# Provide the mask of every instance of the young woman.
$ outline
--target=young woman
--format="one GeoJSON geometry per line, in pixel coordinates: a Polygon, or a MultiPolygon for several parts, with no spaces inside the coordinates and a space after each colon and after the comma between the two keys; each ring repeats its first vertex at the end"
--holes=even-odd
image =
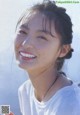
{"type": "Polygon", "coordinates": [[[35,5],[26,11],[23,15],[18,22],[16,30],[15,45],[15,49],[16,59],[18,63],[19,67],[23,68],[24,70],[28,72],[29,76],[29,80],[28,80],[24,83],[22,85],[19,89],[19,95],[20,107],[22,115],[80,115],[80,88],[70,81],[61,70],[64,60],[67,59],[71,58],[72,52],[73,51],[71,47],[72,39],[72,25],[70,17],[66,14],[66,10],[63,8],[56,6],[55,2],[49,1],[44,1],[43,3],[35,5]]]}

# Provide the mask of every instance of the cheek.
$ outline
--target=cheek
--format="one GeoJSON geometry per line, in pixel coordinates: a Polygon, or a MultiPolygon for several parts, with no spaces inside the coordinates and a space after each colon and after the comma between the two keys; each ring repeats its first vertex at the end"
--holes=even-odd
{"type": "Polygon", "coordinates": [[[34,46],[35,46],[37,50],[38,48],[38,50],[42,55],[45,51],[45,54],[49,46],[49,43],[47,41],[35,40],[34,42],[34,46]]]}
{"type": "Polygon", "coordinates": [[[40,51],[40,55],[43,60],[46,61],[52,62],[56,61],[56,60],[58,56],[59,46],[56,44],[50,44],[52,43],[45,45],[42,47],[41,47],[39,51],[40,51]]]}

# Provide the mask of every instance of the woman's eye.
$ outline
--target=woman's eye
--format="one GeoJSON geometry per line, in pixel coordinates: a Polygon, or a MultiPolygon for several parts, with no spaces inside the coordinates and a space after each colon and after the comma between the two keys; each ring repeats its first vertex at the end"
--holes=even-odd
{"type": "Polygon", "coordinates": [[[45,40],[47,40],[46,37],[42,36],[38,36],[38,38],[45,40]]]}
{"type": "Polygon", "coordinates": [[[22,30],[19,30],[20,35],[21,34],[26,34],[24,35],[28,34],[24,31],[22,30]]]}

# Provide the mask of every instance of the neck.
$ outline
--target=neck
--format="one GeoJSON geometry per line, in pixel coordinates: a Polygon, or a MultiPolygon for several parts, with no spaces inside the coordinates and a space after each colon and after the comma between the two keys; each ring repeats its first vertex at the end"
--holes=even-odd
{"type": "Polygon", "coordinates": [[[49,69],[42,71],[44,72],[40,72],[36,74],[29,74],[30,79],[34,87],[35,94],[36,98],[40,101],[42,101],[47,94],[50,89],[51,91],[52,86],[56,84],[56,81],[55,80],[57,76],[57,73],[55,69],[54,71],[52,67],[52,69],[47,68],[49,69]]]}

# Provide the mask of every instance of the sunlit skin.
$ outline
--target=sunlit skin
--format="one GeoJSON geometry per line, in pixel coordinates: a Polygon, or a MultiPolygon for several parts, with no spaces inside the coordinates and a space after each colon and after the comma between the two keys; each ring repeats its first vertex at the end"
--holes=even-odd
{"type": "MultiPolygon", "coordinates": [[[[61,36],[55,31],[54,23],[52,21],[51,28],[51,34],[50,31],[49,21],[47,21],[46,28],[46,33],[43,29],[42,22],[44,15],[40,13],[37,12],[30,17],[32,18],[27,19],[21,23],[17,29],[15,39],[15,49],[16,59],[18,63],[19,67],[20,67],[27,71],[29,75],[31,81],[34,87],[35,91],[36,98],[40,101],[42,101],[47,90],[55,79],[57,74],[56,63],[56,61],[58,57],[62,57],[66,55],[70,48],[70,46],[68,45],[61,45],[61,39],[60,41],[61,36]],[[32,58],[26,58],[26,57],[21,55],[21,52],[27,54],[33,55],[36,57],[32,58]]],[[[50,89],[48,96],[46,96],[47,98],[49,97],[56,92],[59,88],[69,84],[69,82],[66,78],[62,78],[60,77],[54,85],[55,86],[50,89]]]]}

